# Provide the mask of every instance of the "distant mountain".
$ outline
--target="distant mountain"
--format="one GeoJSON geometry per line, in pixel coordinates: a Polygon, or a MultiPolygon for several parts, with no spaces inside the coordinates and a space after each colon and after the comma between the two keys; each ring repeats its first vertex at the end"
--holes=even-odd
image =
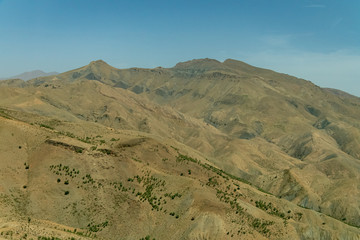
{"type": "Polygon", "coordinates": [[[6,78],[0,78],[0,80],[15,79],[21,79],[25,81],[39,77],[44,77],[54,75],[60,74],[57,72],[51,72],[47,73],[40,70],[33,70],[35,71],[25,72],[23,73],[18,75],[6,78]]]}

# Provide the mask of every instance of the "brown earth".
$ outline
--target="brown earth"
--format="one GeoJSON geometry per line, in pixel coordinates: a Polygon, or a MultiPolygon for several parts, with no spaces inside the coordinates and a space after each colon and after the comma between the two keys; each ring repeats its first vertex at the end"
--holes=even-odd
{"type": "Polygon", "coordinates": [[[34,79],[27,82],[8,80],[0,83],[0,181],[1,212],[0,217],[0,238],[10,239],[47,237],[85,239],[89,238],[112,239],[140,239],[149,236],[156,239],[360,239],[360,186],[359,182],[360,134],[360,99],[336,90],[320,88],[308,81],[251,66],[235,60],[227,60],[222,63],[208,58],[177,64],[174,68],[138,69],[116,69],[101,61],[95,61],[84,67],[54,76],[34,79]]]}

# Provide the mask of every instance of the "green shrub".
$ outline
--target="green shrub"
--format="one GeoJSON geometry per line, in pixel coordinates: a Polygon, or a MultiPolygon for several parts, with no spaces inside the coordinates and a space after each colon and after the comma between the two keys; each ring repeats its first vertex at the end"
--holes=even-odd
{"type": "Polygon", "coordinates": [[[44,128],[48,128],[49,129],[54,130],[54,128],[50,126],[44,124],[40,124],[39,126],[44,128]]]}

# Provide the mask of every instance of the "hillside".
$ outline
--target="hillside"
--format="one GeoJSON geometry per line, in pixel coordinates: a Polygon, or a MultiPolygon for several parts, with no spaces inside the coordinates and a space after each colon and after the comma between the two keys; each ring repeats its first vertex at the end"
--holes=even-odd
{"type": "Polygon", "coordinates": [[[30,237],[55,236],[62,239],[95,237],[106,239],[139,239],[148,235],[157,239],[239,239],[241,235],[246,239],[359,239],[360,229],[349,225],[360,226],[359,181],[360,161],[360,99],[334,90],[322,89],[308,81],[256,67],[234,60],[218,61],[210,59],[201,59],[177,64],[172,68],[139,69],[117,69],[100,60],[92,62],[87,66],[54,76],[36,78],[27,82],[3,81],[0,87],[0,120],[2,181],[7,183],[1,187],[2,208],[6,209],[0,217],[0,231],[5,239],[10,239],[10,232],[18,236],[26,234],[30,237]]]}

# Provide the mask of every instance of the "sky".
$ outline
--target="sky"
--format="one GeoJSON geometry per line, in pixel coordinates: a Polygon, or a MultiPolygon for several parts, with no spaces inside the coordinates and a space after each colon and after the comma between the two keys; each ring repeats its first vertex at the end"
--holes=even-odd
{"type": "Polygon", "coordinates": [[[86,65],[91,61],[100,59],[117,68],[142,67],[151,68],[160,66],[171,67],[179,62],[201,58],[212,58],[222,61],[229,58],[244,61],[254,66],[266,68],[309,80],[322,87],[337,88],[360,97],[360,0],[186,0],[36,0],[0,0],[0,77],[7,77],[38,69],[48,72],[54,71],[63,72],[86,65]]]}

